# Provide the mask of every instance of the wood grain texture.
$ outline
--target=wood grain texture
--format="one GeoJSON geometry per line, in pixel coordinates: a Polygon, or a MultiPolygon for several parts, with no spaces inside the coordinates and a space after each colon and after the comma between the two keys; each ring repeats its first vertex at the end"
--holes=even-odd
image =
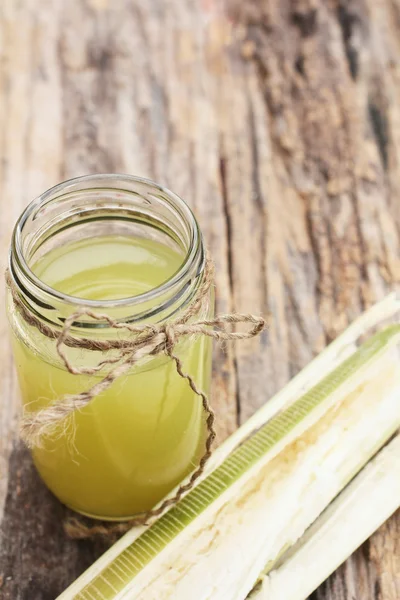
{"type": "MultiPolygon", "coordinates": [[[[400,281],[400,0],[154,0],[145,3],[138,0],[3,0],[0,7],[0,263],[4,268],[12,225],[27,201],[62,179],[87,173],[117,171],[151,177],[173,189],[194,207],[217,266],[218,311],[272,312],[272,323],[268,336],[216,352],[213,395],[219,423],[219,439],[223,439],[283,385],[359,313],[400,281]]],[[[52,600],[105,549],[102,542],[75,542],[65,539],[61,527],[64,511],[39,482],[28,455],[17,439],[18,394],[11,359],[5,314],[0,315],[0,524],[0,598],[6,600],[52,600]]],[[[313,600],[398,600],[400,596],[400,517],[396,515],[313,595],[313,600]]]]}

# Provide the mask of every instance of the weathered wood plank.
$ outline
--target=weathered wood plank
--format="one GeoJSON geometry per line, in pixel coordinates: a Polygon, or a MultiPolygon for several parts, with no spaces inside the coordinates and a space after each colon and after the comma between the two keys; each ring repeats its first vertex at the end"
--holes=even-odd
{"type": "MultiPolygon", "coordinates": [[[[214,394],[221,440],[261,405],[366,306],[400,280],[400,108],[400,0],[246,0],[178,0],[114,0],[42,1],[39,9],[34,0],[5,0],[0,8],[1,46],[0,91],[0,262],[4,268],[12,224],[27,201],[57,181],[89,172],[120,171],[151,177],[171,187],[194,206],[217,265],[218,309],[271,312],[272,320],[268,337],[216,352],[214,394]]],[[[64,511],[39,482],[26,451],[17,441],[18,399],[4,317],[0,321],[1,380],[0,425],[0,597],[6,600],[51,600],[105,549],[102,542],[75,542],[65,539],[61,527],[64,511]]],[[[393,518],[312,596],[317,600],[393,600],[400,597],[399,515],[393,518]]]]}

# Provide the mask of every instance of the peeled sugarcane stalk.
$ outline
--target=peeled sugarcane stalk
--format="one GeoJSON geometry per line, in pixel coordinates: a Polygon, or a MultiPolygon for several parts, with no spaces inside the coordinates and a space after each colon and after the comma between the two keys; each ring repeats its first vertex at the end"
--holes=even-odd
{"type": "Polygon", "coordinates": [[[268,574],[264,575],[248,597],[252,600],[306,600],[312,592],[400,507],[400,435],[398,434],[387,446],[383,448],[332,503],[293,547],[286,552],[268,574]]]}
{"type": "Polygon", "coordinates": [[[274,565],[278,557],[295,542],[348,482],[400,426],[400,358],[398,347],[400,340],[400,326],[387,327],[355,351],[358,336],[384,318],[395,314],[400,308],[395,296],[391,296],[359,320],[292,383],[263,409],[246,425],[217,451],[205,478],[177,505],[148,528],[130,532],[59,598],[97,599],[151,598],[198,599],[245,599],[267,564],[274,565]],[[319,382],[309,390],[312,380],[319,382]],[[338,367],[337,361],[348,356],[338,367]]]}

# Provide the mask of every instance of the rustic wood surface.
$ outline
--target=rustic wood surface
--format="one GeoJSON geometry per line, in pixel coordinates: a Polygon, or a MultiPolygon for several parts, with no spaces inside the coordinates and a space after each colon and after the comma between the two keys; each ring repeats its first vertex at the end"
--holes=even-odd
{"type": "MultiPolygon", "coordinates": [[[[269,336],[216,353],[213,397],[218,416],[220,440],[230,433],[329,342],[364,308],[380,297],[400,280],[400,0],[71,0],[2,0],[0,7],[0,260],[4,268],[12,226],[24,205],[37,194],[65,178],[93,172],[127,172],[151,177],[175,190],[194,207],[218,267],[218,309],[272,312],[269,336]]],[[[52,600],[104,550],[105,543],[69,541],[62,532],[64,510],[37,479],[27,452],[18,440],[18,395],[4,313],[0,323],[0,524],[0,599],[5,600],[52,600]]],[[[400,600],[400,517],[398,513],[312,596],[313,600],[400,600]]]]}

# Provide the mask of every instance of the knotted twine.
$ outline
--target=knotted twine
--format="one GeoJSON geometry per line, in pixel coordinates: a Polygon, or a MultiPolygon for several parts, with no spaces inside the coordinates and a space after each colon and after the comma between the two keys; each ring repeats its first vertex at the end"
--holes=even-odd
{"type": "Polygon", "coordinates": [[[98,534],[105,535],[123,533],[133,526],[147,524],[149,520],[159,516],[169,507],[177,503],[183,495],[192,488],[196,480],[201,476],[212,453],[212,445],[216,436],[214,427],[215,417],[207,396],[198,386],[190,374],[184,372],[181,359],[174,352],[177,342],[183,338],[205,336],[221,341],[251,339],[266,328],[266,319],[250,314],[223,314],[210,319],[198,319],[202,315],[207,314],[209,303],[209,292],[214,280],[214,266],[212,260],[207,257],[201,282],[191,304],[175,319],[159,324],[132,325],[118,322],[106,314],[94,312],[82,306],[65,320],[61,331],[44,323],[22,301],[8,270],[6,272],[6,280],[15,307],[27,324],[34,327],[45,337],[56,340],[56,350],[66,369],[73,375],[94,375],[108,365],[114,365],[104,377],[89,389],[77,394],[65,395],[46,408],[33,412],[24,412],[21,423],[21,436],[29,448],[40,446],[44,437],[54,435],[57,427],[76,411],[83,409],[95,398],[110,387],[114,381],[128,373],[136,364],[154,356],[165,354],[174,362],[178,375],[187,381],[193,392],[200,398],[206,415],[207,437],[204,452],[198,466],[192,473],[188,481],[180,486],[172,497],[167,498],[157,507],[139,515],[133,519],[111,526],[97,525],[88,527],[75,518],[68,521],[64,527],[70,537],[83,538],[98,534]],[[110,328],[123,330],[129,333],[128,339],[100,340],[71,336],[71,330],[75,322],[84,316],[108,323],[110,328]],[[105,358],[94,367],[77,367],[72,364],[65,351],[64,346],[100,352],[116,351],[116,356],[105,358]],[[230,331],[229,326],[239,323],[250,323],[250,329],[244,332],[230,331]]]}

